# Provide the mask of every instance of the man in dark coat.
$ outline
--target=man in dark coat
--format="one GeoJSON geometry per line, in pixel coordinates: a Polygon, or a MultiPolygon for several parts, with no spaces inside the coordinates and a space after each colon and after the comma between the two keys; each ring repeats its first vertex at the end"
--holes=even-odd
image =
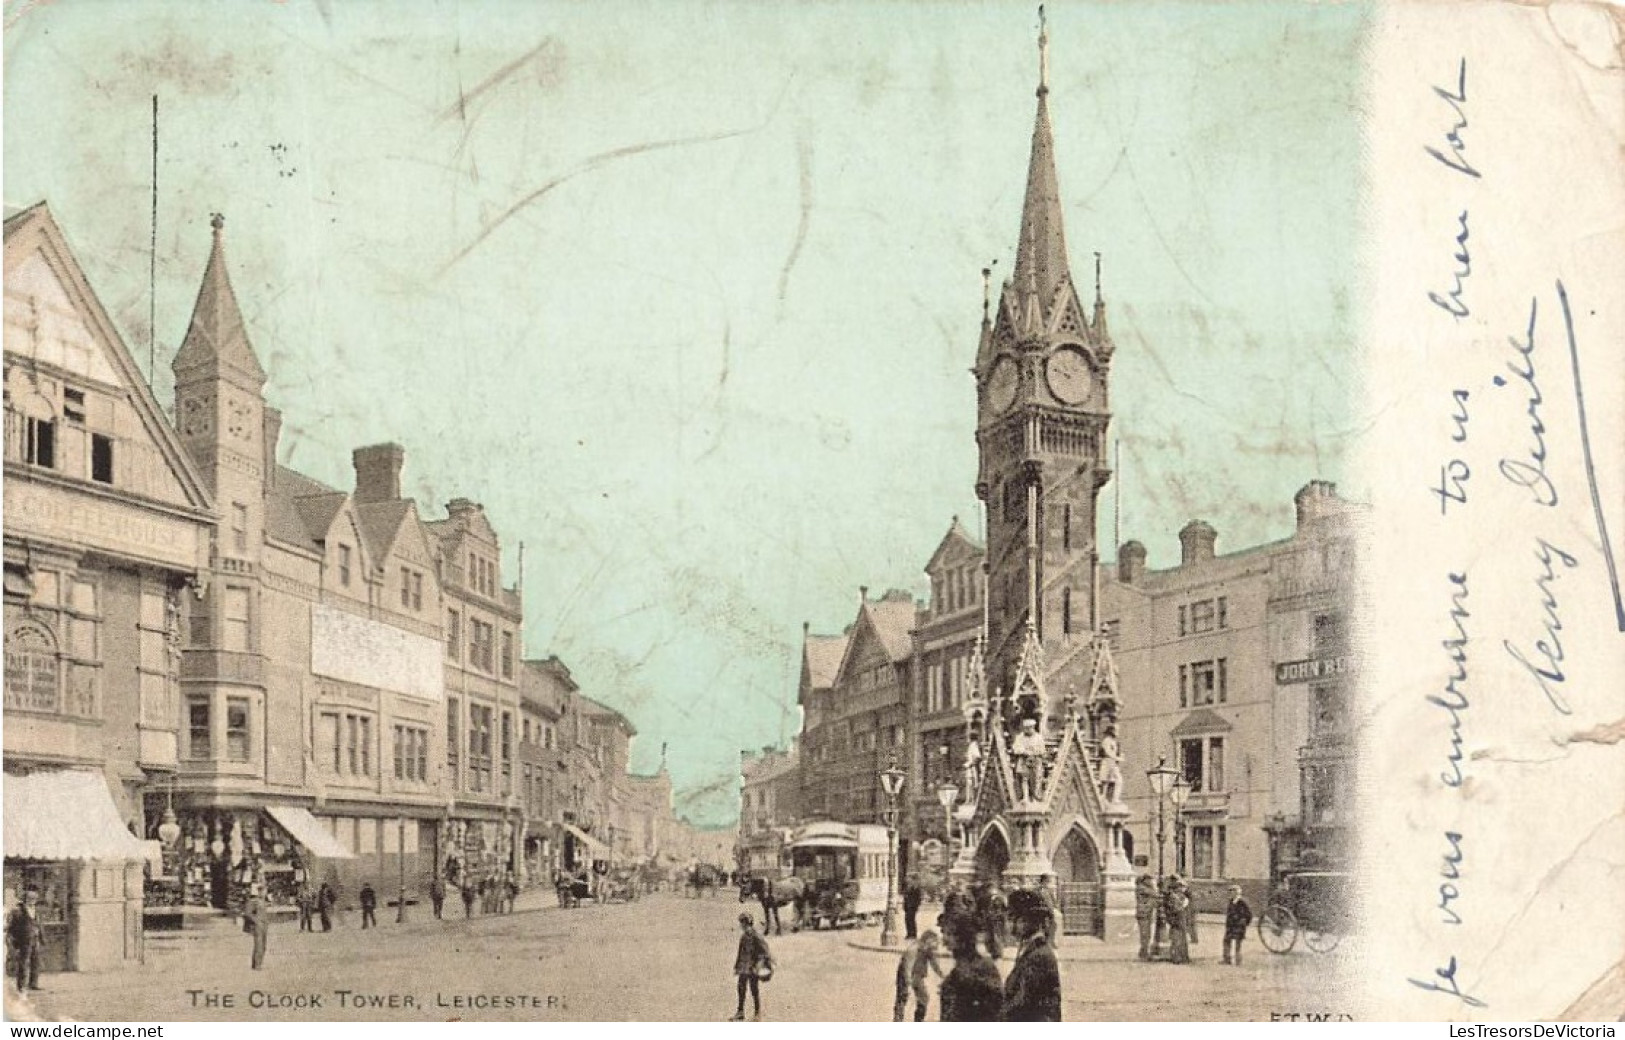
{"type": "Polygon", "coordinates": [[[916,939],[918,934],[917,915],[922,902],[922,891],[917,879],[912,876],[905,881],[902,896],[906,939],[916,939]]]}
{"type": "Polygon", "coordinates": [[[465,910],[465,919],[472,917],[474,905],[478,894],[473,882],[469,879],[465,878],[461,888],[461,895],[465,910]]]}
{"type": "Polygon", "coordinates": [[[743,1020],[746,992],[750,994],[753,1004],[753,1018],[761,1018],[760,981],[765,976],[770,976],[772,971],[772,958],[765,939],[754,930],[754,917],[748,913],[741,913],[738,918],[741,931],[734,967],[737,983],[737,1005],[732,1020],[737,1021],[743,1020]]]}
{"type": "Polygon", "coordinates": [[[369,882],[364,882],[359,894],[359,900],[362,913],[361,926],[363,930],[377,927],[375,913],[377,900],[375,891],[369,882]]]}
{"type": "Polygon", "coordinates": [[[6,925],[6,935],[14,961],[18,991],[39,989],[41,955],[44,939],[38,904],[38,892],[28,888],[23,894],[22,900],[9,914],[6,925]]]}
{"type": "Polygon", "coordinates": [[[1136,883],[1136,921],[1139,933],[1139,960],[1149,960],[1157,906],[1160,897],[1155,880],[1149,873],[1142,873],[1136,883]]]}
{"type": "Polygon", "coordinates": [[[1253,918],[1253,914],[1249,905],[1242,897],[1240,886],[1232,885],[1230,889],[1230,897],[1226,909],[1225,929],[1223,947],[1223,963],[1241,966],[1241,945],[1253,918]]]}
{"type": "Polygon", "coordinates": [[[441,920],[446,893],[446,885],[444,880],[438,875],[431,880],[430,891],[434,917],[441,920]]]}
{"type": "Polygon", "coordinates": [[[332,928],[332,918],[337,899],[336,893],[329,883],[323,882],[319,889],[317,896],[317,908],[323,932],[330,932],[332,928]]]}
{"type": "Polygon", "coordinates": [[[1045,920],[1049,913],[1040,897],[1031,891],[1019,890],[1009,897],[1009,908],[1016,937],[1020,944],[1020,949],[1005,982],[1001,1019],[1007,1021],[1061,1021],[1061,1000],[1058,964],[1053,948],[1045,936],[1045,920]]]}
{"type": "Polygon", "coordinates": [[[315,894],[307,882],[300,885],[296,894],[296,902],[298,910],[299,929],[301,932],[314,931],[313,916],[315,909],[315,894]]]}
{"type": "Polygon", "coordinates": [[[947,940],[954,959],[954,966],[939,986],[940,1015],[941,1021],[976,1022],[999,1021],[1003,1000],[1002,982],[996,965],[978,948],[976,928],[962,916],[947,934],[947,940]]]}

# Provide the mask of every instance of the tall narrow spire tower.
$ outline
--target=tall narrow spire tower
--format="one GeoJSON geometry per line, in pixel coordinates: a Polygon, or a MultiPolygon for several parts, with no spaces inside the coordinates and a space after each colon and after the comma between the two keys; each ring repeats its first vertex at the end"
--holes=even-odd
{"type": "Polygon", "coordinates": [[[975,373],[978,391],[979,497],[986,503],[989,580],[989,682],[1011,694],[1019,661],[1033,662],[1036,642],[1052,699],[1071,687],[1087,688],[1094,589],[1097,497],[1110,475],[1105,443],[1109,417],[1109,367],[1113,348],[1105,326],[1105,305],[1097,284],[1091,321],[1074,286],[1068,260],[1049,102],[1049,38],[1041,7],[1036,115],[1014,269],[1002,289],[990,329],[985,322],[975,373]]]}

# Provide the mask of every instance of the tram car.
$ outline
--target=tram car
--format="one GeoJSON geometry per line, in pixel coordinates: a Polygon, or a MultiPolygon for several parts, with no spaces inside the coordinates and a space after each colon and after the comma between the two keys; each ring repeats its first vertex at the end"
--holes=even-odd
{"type": "Polygon", "coordinates": [[[789,845],[793,874],[807,886],[801,918],[804,926],[833,928],[877,922],[883,917],[886,906],[890,847],[887,828],[876,825],[853,825],[821,820],[797,828],[789,845]]]}

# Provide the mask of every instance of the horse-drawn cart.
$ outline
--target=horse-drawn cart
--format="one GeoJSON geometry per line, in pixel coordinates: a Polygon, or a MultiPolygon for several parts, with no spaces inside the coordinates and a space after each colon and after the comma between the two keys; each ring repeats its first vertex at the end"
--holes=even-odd
{"type": "Polygon", "coordinates": [[[1258,921],[1258,932],[1261,944],[1273,953],[1284,954],[1292,949],[1301,935],[1307,948],[1318,953],[1330,952],[1351,929],[1350,900],[1351,876],[1347,873],[1327,871],[1302,871],[1284,875],[1258,921]]]}

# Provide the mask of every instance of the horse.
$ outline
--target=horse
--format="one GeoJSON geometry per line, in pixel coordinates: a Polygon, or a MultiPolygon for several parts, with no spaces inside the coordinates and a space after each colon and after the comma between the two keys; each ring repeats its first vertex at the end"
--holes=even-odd
{"type": "Polygon", "coordinates": [[[804,903],[809,889],[800,877],[778,879],[755,877],[745,879],[740,887],[740,902],[753,898],[760,902],[764,916],[763,934],[771,929],[775,934],[782,935],[782,923],[779,912],[781,907],[792,906],[795,912],[792,931],[798,932],[802,924],[804,903]]]}

